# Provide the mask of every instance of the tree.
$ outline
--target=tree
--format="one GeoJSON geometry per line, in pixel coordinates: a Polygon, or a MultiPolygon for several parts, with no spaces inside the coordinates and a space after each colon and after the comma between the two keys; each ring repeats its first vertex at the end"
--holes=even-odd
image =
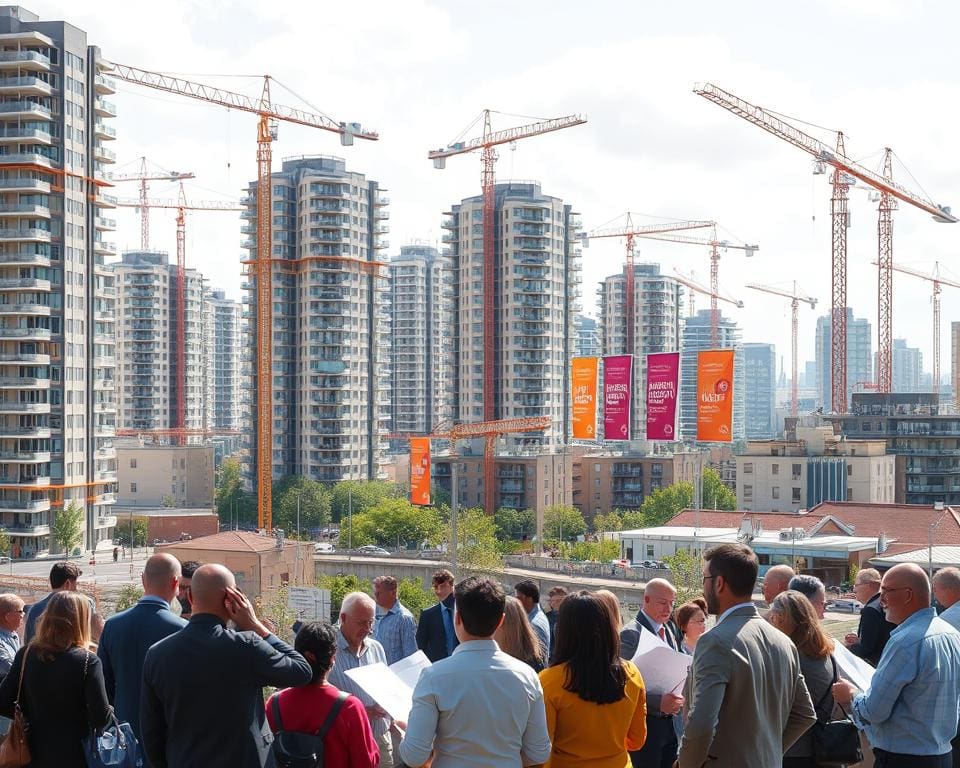
{"type": "Polygon", "coordinates": [[[603,563],[620,558],[620,542],[609,539],[599,541],[565,542],[560,545],[560,556],[565,559],[577,561],[589,561],[603,563]]]}
{"type": "Polygon", "coordinates": [[[534,535],[536,531],[536,512],[530,509],[521,510],[510,508],[499,508],[494,515],[494,523],[496,527],[496,537],[502,541],[522,539],[525,535],[529,537],[534,535]]]}
{"type": "Polygon", "coordinates": [[[297,514],[298,502],[300,507],[299,522],[301,538],[309,538],[309,531],[323,528],[329,525],[331,518],[332,491],[319,482],[300,476],[287,476],[273,486],[273,525],[282,528],[288,536],[295,537],[297,529],[297,514]]]}
{"type": "Polygon", "coordinates": [[[623,521],[620,515],[617,511],[612,511],[608,513],[599,513],[594,516],[593,523],[593,531],[599,534],[614,531],[619,531],[623,529],[623,521]]]}
{"type": "Polygon", "coordinates": [[[370,581],[353,575],[340,574],[335,576],[322,575],[317,578],[316,587],[329,590],[331,594],[331,615],[330,620],[334,622],[337,620],[342,602],[347,593],[358,591],[371,594],[372,586],[370,581]]]}
{"type": "Polygon", "coordinates": [[[682,510],[691,506],[693,498],[693,484],[686,482],[672,484],[665,488],[657,489],[644,499],[640,509],[642,523],[641,527],[654,527],[662,525],[671,519],[682,510]]]}
{"type": "Polygon", "coordinates": [[[425,588],[420,580],[416,578],[409,578],[398,581],[398,599],[413,615],[418,622],[421,612],[435,603],[436,599],[432,589],[425,588]]]}
{"type": "Polygon", "coordinates": [[[120,518],[115,529],[116,533],[115,539],[122,545],[127,546],[131,546],[131,528],[132,530],[132,546],[146,546],[147,542],[149,521],[148,523],[148,518],[140,516],[125,519],[120,518]]]}
{"type": "Polygon", "coordinates": [[[257,518],[256,503],[254,496],[243,491],[242,482],[242,470],[239,458],[230,457],[223,460],[217,473],[217,480],[215,498],[217,512],[221,522],[228,525],[234,521],[238,524],[245,523],[255,523],[257,518]]]}
{"type": "Polygon", "coordinates": [[[115,606],[115,612],[119,612],[127,609],[135,605],[144,594],[144,590],[140,585],[134,584],[123,584],[120,589],[115,606]]]}
{"type": "Polygon", "coordinates": [[[561,540],[574,539],[586,531],[586,523],[582,514],[576,507],[565,505],[551,505],[545,509],[543,521],[543,536],[545,540],[561,540]]]}
{"type": "MultiPolygon", "coordinates": [[[[465,570],[488,573],[501,571],[503,567],[503,559],[498,549],[496,536],[497,528],[493,518],[487,515],[482,508],[458,509],[457,527],[458,543],[457,553],[458,557],[458,567],[465,570]]],[[[446,532],[448,548],[451,546],[449,538],[449,525],[446,532]]]]}
{"type": "Polygon", "coordinates": [[[402,495],[394,484],[381,481],[356,481],[351,480],[338,482],[332,487],[331,510],[333,520],[341,523],[341,527],[346,521],[351,507],[353,515],[361,514],[384,499],[401,497],[402,495]]]}
{"type": "Polygon", "coordinates": [[[443,526],[439,512],[431,507],[415,506],[405,499],[385,498],[362,513],[353,515],[353,545],[375,543],[384,546],[395,546],[400,547],[412,542],[419,546],[423,541],[434,545],[443,539],[443,526]]]}
{"type": "Polygon", "coordinates": [[[619,530],[633,530],[641,528],[645,526],[643,513],[638,509],[632,509],[620,511],[622,528],[619,530]]]}
{"type": "Polygon", "coordinates": [[[4,555],[9,556],[11,548],[11,540],[9,534],[4,530],[0,528],[0,555],[4,555]]]}
{"type": "Polygon", "coordinates": [[[737,509],[737,501],[735,493],[728,488],[722,481],[719,474],[715,469],[708,467],[703,470],[702,481],[703,494],[702,509],[733,510],[737,509]]]}
{"type": "Polygon", "coordinates": [[[53,540],[64,553],[68,555],[82,544],[83,538],[84,509],[76,501],[72,501],[56,514],[50,527],[53,540]]]}
{"type": "Polygon", "coordinates": [[[675,554],[662,558],[670,570],[670,579],[677,591],[676,602],[678,606],[690,600],[703,594],[703,573],[701,560],[686,550],[677,550],[675,554]]]}
{"type": "Polygon", "coordinates": [[[164,508],[174,508],[176,505],[176,498],[172,495],[168,494],[161,497],[161,506],[164,508]]]}

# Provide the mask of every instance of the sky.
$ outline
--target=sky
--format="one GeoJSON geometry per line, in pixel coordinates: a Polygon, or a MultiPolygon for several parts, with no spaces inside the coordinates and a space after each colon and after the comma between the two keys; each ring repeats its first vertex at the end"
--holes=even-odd
{"type": "MultiPolygon", "coordinates": [[[[379,130],[380,140],[341,147],[336,134],[283,123],[274,150],[274,168],[284,156],[333,154],[390,190],[390,256],[411,240],[438,241],[443,210],[480,190],[480,155],[452,157],[443,171],[434,170],[425,153],[450,142],[485,108],[495,109],[494,129],[572,113],[586,114],[588,124],[501,147],[497,178],[539,180],[545,193],[561,198],[581,213],[586,230],[599,227],[628,211],[649,216],[718,221],[721,237],[760,246],[752,259],[733,249],[720,259],[720,289],[746,306],[730,310],[746,341],[775,343],[778,359],[789,365],[790,302],[743,287],[747,281],[802,291],[820,300],[815,311],[801,304],[800,361],[813,360],[815,319],[829,310],[831,264],[829,175],[814,175],[811,157],[691,92],[695,82],[712,82],[746,100],[811,124],[804,129],[830,144],[837,129],[846,133],[848,155],[877,170],[886,145],[896,152],[895,177],[900,183],[960,212],[960,156],[953,141],[960,112],[960,83],[955,74],[955,37],[960,11],[955,4],[914,0],[818,0],[786,6],[764,2],[625,3],[612,1],[372,0],[362,3],[226,0],[167,0],[163,4],[123,0],[34,0],[25,6],[45,18],[64,19],[83,29],[109,60],[259,95],[263,73],[274,77],[273,100],[379,130]]],[[[186,192],[192,200],[236,199],[256,173],[256,117],[122,83],[115,94],[118,172],[134,172],[142,155],[161,168],[196,173],[186,192]]],[[[232,212],[198,212],[187,220],[187,262],[236,299],[240,297],[240,219],[232,212]]],[[[959,225],[937,224],[920,210],[901,204],[894,225],[894,261],[927,273],[940,261],[942,274],[960,282],[959,225]]],[[[849,302],[856,316],[871,319],[876,349],[877,279],[877,212],[865,189],[853,189],[849,237],[849,302]]],[[[932,323],[929,282],[895,274],[894,336],[922,349],[925,369],[931,368],[932,323]]],[[[583,310],[596,315],[596,283],[623,268],[623,242],[596,239],[583,253],[583,310]]],[[[709,260],[706,248],[640,241],[639,258],[709,279],[709,260]]],[[[960,319],[960,289],[943,289],[942,372],[949,375],[949,322],[960,319]]],[[[174,252],[173,211],[152,213],[151,246],[174,252]]],[[[132,209],[117,209],[119,249],[139,248],[139,219],[132,209]]],[[[176,186],[154,182],[151,197],[173,198],[176,186]]],[[[125,184],[115,193],[135,196],[136,184],[125,184]]]]}

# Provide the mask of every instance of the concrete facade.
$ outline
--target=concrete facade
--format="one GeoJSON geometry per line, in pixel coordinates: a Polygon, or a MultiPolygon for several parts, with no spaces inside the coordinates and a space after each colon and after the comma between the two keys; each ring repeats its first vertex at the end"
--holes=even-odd
{"type": "MultiPolygon", "coordinates": [[[[874,382],[874,360],[872,350],[872,331],[870,322],[866,319],[854,317],[852,309],[848,307],[846,311],[847,316],[847,401],[849,406],[851,395],[857,391],[863,391],[862,384],[874,382]]],[[[831,411],[831,332],[832,322],[829,314],[817,318],[815,342],[816,374],[820,401],[825,413],[831,411]]]]}
{"type": "Polygon", "coordinates": [[[744,343],[743,348],[744,374],[745,439],[770,439],[782,433],[782,425],[776,422],[776,354],[774,345],[762,343],[744,343]]]}
{"type": "Polygon", "coordinates": [[[210,445],[143,445],[134,440],[124,440],[117,446],[118,482],[117,502],[122,507],[160,507],[166,497],[172,497],[174,507],[212,508],[215,492],[214,448],[210,445]]]}
{"type": "Polygon", "coordinates": [[[908,347],[906,339],[893,339],[893,357],[892,378],[893,392],[917,392],[930,390],[924,381],[923,360],[922,351],[918,348],[908,347]]]}
{"type": "Polygon", "coordinates": [[[213,289],[205,292],[203,299],[204,364],[205,388],[204,418],[205,428],[214,432],[221,430],[240,430],[241,386],[240,351],[245,342],[242,336],[240,303],[227,298],[224,291],[213,289]]]}
{"type": "Polygon", "coordinates": [[[637,456],[626,454],[598,454],[584,453],[573,457],[573,504],[579,508],[589,522],[596,514],[619,510],[638,509],[645,498],[655,490],[671,485],[676,480],[675,457],[669,454],[648,456],[637,456]]]}

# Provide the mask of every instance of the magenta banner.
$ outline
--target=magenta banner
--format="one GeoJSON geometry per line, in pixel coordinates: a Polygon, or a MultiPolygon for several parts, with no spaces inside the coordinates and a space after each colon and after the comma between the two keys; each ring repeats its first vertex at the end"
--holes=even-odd
{"type": "Polygon", "coordinates": [[[646,439],[651,440],[661,440],[672,441],[676,439],[676,424],[677,404],[680,364],[680,352],[669,352],[667,353],[654,353],[647,355],[646,408],[646,439]]]}
{"type": "Polygon", "coordinates": [[[604,356],[604,440],[631,440],[631,411],[633,356],[629,355],[604,356]]]}

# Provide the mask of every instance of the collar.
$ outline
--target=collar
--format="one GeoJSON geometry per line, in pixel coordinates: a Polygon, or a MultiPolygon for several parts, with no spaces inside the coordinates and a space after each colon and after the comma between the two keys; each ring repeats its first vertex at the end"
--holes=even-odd
{"type": "Polygon", "coordinates": [[[385,611],[379,606],[377,608],[377,612],[380,617],[383,617],[392,614],[397,614],[402,613],[402,605],[398,598],[390,609],[385,611]]]}
{"type": "Polygon", "coordinates": [[[452,591],[449,596],[439,603],[449,610],[453,611],[455,603],[455,596],[452,591]]]}
{"type": "Polygon", "coordinates": [[[462,642],[453,650],[453,654],[484,651],[496,651],[500,649],[495,640],[489,638],[487,639],[474,640],[462,642]]]}
{"type": "Polygon", "coordinates": [[[16,632],[9,630],[0,628],[0,637],[8,639],[15,639],[19,640],[19,636],[16,632]]]}
{"type": "Polygon", "coordinates": [[[931,607],[919,610],[913,614],[893,629],[891,631],[891,636],[900,632],[913,623],[919,623],[923,622],[928,623],[937,616],[934,607],[931,607]]]}
{"type": "Polygon", "coordinates": [[[226,626],[226,622],[214,614],[206,613],[192,613],[189,622],[189,626],[196,625],[200,625],[213,626],[218,624],[224,627],[226,626]]]}
{"type": "Polygon", "coordinates": [[[542,610],[539,603],[535,603],[532,609],[527,614],[529,618],[535,617],[538,613],[543,611],[542,610]]]}
{"type": "Polygon", "coordinates": [[[655,621],[641,608],[640,612],[643,616],[645,620],[652,628],[653,634],[658,635],[660,630],[664,625],[655,621]]]}
{"type": "Polygon", "coordinates": [[[879,602],[880,596],[879,590],[875,595],[868,599],[864,604],[865,606],[875,602],[879,602]]]}
{"type": "Polygon", "coordinates": [[[735,605],[729,608],[718,617],[716,624],[719,625],[727,616],[740,609],[746,607],[756,610],[752,601],[747,601],[735,605]]]}
{"type": "MultiPolygon", "coordinates": [[[[343,650],[351,654],[355,652],[350,648],[348,643],[339,628],[337,631],[337,647],[339,650],[343,650]]],[[[359,654],[354,654],[358,657],[364,655],[370,646],[370,637],[368,636],[363,639],[361,648],[359,654]]]]}
{"type": "Polygon", "coordinates": [[[161,597],[154,595],[145,595],[138,601],[137,605],[143,604],[156,605],[169,609],[170,604],[161,597]]]}

